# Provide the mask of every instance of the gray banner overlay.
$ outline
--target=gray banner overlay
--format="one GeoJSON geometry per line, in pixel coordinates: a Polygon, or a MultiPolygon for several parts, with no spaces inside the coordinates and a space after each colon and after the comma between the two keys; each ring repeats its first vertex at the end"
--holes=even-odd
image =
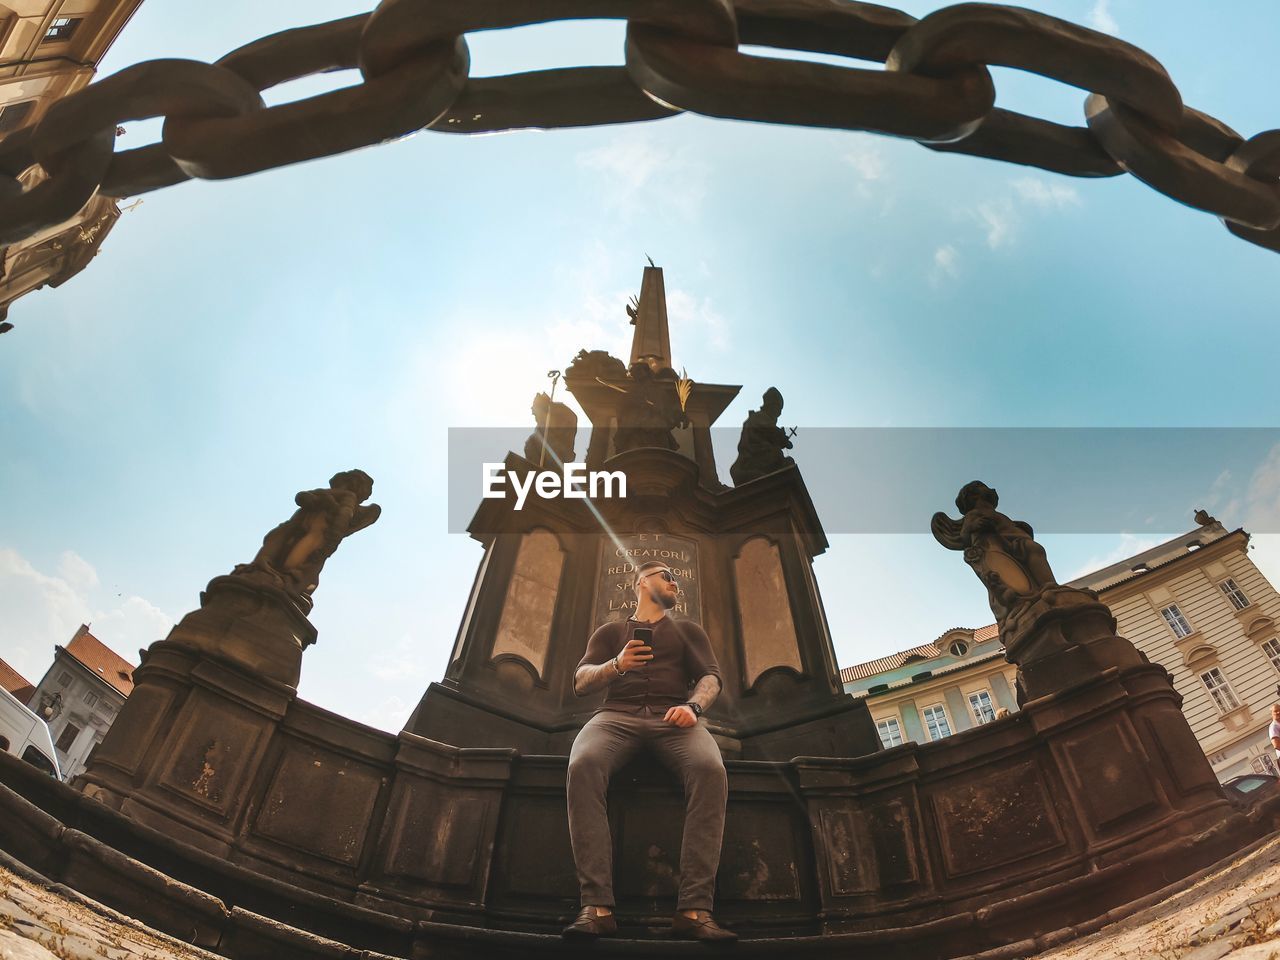
{"type": "MultiPolygon", "coordinates": [[[[800,428],[790,450],[827,533],[928,533],[931,515],[940,509],[956,517],[954,499],[960,487],[972,479],[983,479],[1000,493],[1002,510],[1033,525],[1037,533],[1175,532],[1193,528],[1192,511],[1204,507],[1229,528],[1243,525],[1252,533],[1280,533],[1280,428],[800,428]]],[[[465,532],[482,500],[484,463],[501,463],[511,451],[522,451],[530,428],[450,428],[448,455],[448,531],[465,532]]],[[[727,485],[739,435],[738,428],[712,429],[719,479],[727,485]]],[[[576,439],[577,460],[585,458],[590,430],[582,429],[576,439]]],[[[592,469],[614,470],[618,462],[605,461],[592,469]]],[[[542,469],[560,472],[549,456],[542,469]]]]}

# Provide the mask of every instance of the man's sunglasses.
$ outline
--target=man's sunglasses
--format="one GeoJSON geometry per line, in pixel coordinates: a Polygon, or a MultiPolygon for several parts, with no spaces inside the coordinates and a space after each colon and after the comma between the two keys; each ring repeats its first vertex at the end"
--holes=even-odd
{"type": "Polygon", "coordinates": [[[662,569],[649,574],[644,575],[639,579],[644,580],[651,576],[658,575],[662,577],[666,581],[672,583],[677,583],[677,578],[672,574],[670,570],[662,569]]]}

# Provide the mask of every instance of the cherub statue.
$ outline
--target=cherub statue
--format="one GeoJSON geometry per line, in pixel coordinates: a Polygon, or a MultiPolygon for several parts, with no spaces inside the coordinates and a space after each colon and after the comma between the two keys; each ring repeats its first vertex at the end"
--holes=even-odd
{"type": "Polygon", "coordinates": [[[771,387],[763,394],[761,409],[750,411],[743,425],[738,446],[738,456],[729,471],[736,486],[781,469],[795,461],[781,452],[793,447],[787,429],[778,426],[778,420],[783,408],[783,396],[775,387],[771,387]]]}
{"type": "Polygon", "coordinates": [[[319,572],[344,538],[373,524],[381,514],[378,504],[360,505],[372,495],[373,479],[361,470],[356,469],[337,473],[331,478],[329,488],[299,492],[295,498],[298,509],[290,519],[277,526],[264,537],[263,544],[251,564],[237,568],[236,572],[264,572],[284,587],[310,595],[317,588],[319,572]]]}
{"type": "Polygon", "coordinates": [[[535,464],[551,465],[572,462],[575,456],[574,445],[577,427],[577,416],[572,409],[565,404],[553,401],[547,393],[541,392],[535,396],[531,409],[535,422],[535,432],[525,441],[524,452],[525,459],[535,464]],[[547,456],[543,456],[544,435],[546,439],[547,456]]]}
{"type": "Polygon", "coordinates": [[[1014,521],[998,511],[998,493],[981,481],[972,481],[961,488],[955,502],[962,515],[961,521],[952,520],[943,512],[934,513],[930,527],[937,541],[949,549],[960,551],[988,590],[990,607],[1002,628],[1011,613],[1039,597],[1045,590],[1058,587],[1043,547],[1035,541],[1032,527],[1023,521],[1014,521]]]}
{"type": "Polygon", "coordinates": [[[638,361],[629,368],[628,375],[631,383],[618,407],[618,425],[614,435],[614,444],[616,453],[643,447],[655,447],[674,450],[679,447],[671,431],[685,424],[686,418],[680,407],[676,386],[678,375],[671,368],[662,368],[655,372],[649,363],[638,361]]]}

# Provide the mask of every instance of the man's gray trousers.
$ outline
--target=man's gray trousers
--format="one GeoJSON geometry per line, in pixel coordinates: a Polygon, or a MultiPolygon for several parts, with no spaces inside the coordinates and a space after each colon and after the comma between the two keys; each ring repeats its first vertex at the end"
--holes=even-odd
{"type": "Polygon", "coordinates": [[[718,746],[702,721],[684,729],[663,721],[667,707],[652,707],[633,713],[602,709],[583,727],[574,742],[568,763],[567,801],[570,836],[580,884],[582,905],[614,906],[612,846],[606,803],[609,778],[643,748],[648,748],[682,780],[687,804],[680,861],[679,910],[711,910],[722,841],[727,795],[727,776],[718,746]]]}

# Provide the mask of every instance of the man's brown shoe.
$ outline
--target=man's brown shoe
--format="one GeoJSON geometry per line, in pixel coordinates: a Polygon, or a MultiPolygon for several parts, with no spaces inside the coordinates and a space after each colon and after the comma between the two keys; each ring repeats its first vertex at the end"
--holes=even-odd
{"type": "Polygon", "coordinates": [[[562,936],[567,938],[586,939],[592,939],[604,936],[612,936],[617,934],[617,924],[613,915],[598,916],[594,906],[585,906],[580,911],[574,922],[562,930],[562,936]]]}
{"type": "Polygon", "coordinates": [[[670,933],[673,937],[711,942],[730,942],[739,939],[736,934],[719,926],[709,912],[699,911],[698,919],[692,919],[681,913],[674,914],[670,933]]]}

